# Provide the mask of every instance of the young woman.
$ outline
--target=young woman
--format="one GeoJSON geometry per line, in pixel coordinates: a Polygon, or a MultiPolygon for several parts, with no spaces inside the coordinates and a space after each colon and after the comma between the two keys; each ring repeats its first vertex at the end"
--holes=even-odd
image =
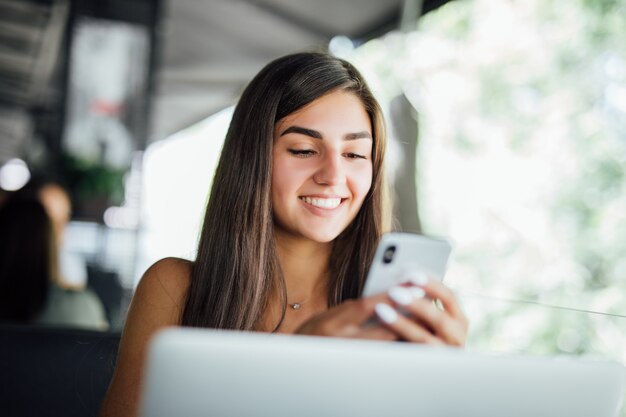
{"type": "Polygon", "coordinates": [[[379,106],[358,71],[349,63],[326,54],[302,53],[287,56],[271,62],[247,86],[237,106],[225,141],[210,196],[196,260],[192,262],[170,258],[159,261],[145,273],[135,293],[121,343],[116,371],[102,409],[102,416],[136,415],[148,339],[161,327],[172,325],[387,340],[401,340],[421,343],[463,345],[467,332],[467,322],[453,294],[439,283],[416,276],[414,280],[428,298],[439,299],[443,308],[402,288],[395,288],[390,293],[359,299],[375,248],[388,222],[384,209],[383,163],[386,143],[383,117],[379,106]],[[398,304],[411,311],[411,319],[396,313],[398,304]],[[374,316],[380,318],[377,325],[362,326],[374,316]]]}

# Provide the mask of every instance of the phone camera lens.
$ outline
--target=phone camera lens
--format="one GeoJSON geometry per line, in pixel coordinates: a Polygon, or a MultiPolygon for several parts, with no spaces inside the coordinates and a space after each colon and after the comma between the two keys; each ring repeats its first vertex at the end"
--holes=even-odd
{"type": "Polygon", "coordinates": [[[388,247],[387,247],[383,254],[383,263],[388,264],[392,262],[393,260],[396,248],[395,246],[390,246],[388,247]]]}

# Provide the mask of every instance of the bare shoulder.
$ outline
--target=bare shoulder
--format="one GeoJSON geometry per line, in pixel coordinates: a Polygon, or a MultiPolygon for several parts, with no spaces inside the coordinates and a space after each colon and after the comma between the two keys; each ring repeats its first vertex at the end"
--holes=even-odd
{"type": "MultiPolygon", "coordinates": [[[[191,280],[191,276],[192,262],[178,258],[164,258],[155,263],[144,273],[134,294],[132,307],[142,307],[137,305],[138,303],[143,304],[154,313],[163,312],[167,311],[172,314],[181,312],[191,280]]],[[[171,325],[178,324],[180,317],[171,317],[175,320],[167,320],[171,325]]]]}
{"type": "Polygon", "coordinates": [[[156,332],[165,327],[179,325],[181,316],[191,279],[192,262],[177,258],[165,258],[152,265],[144,274],[135,290],[126,321],[120,344],[116,367],[109,389],[102,405],[100,417],[134,416],[138,415],[139,397],[141,391],[142,379],[149,343],[156,332]]]}

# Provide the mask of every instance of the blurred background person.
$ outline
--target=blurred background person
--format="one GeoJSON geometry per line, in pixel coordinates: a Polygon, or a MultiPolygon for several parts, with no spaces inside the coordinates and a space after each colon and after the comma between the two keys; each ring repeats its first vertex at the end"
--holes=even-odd
{"type": "Polygon", "coordinates": [[[59,271],[58,284],[64,288],[81,289],[86,287],[88,279],[86,263],[84,259],[76,254],[68,251],[65,245],[65,238],[66,230],[72,214],[72,205],[69,193],[63,186],[56,182],[35,176],[21,189],[15,194],[21,198],[29,198],[37,200],[43,205],[52,223],[56,240],[59,271]]]}
{"type": "Polygon", "coordinates": [[[71,289],[61,285],[58,265],[57,240],[54,226],[43,205],[36,199],[18,193],[6,199],[0,208],[0,321],[4,322],[48,325],[62,327],[76,327],[105,331],[108,327],[103,306],[95,294],[89,289],[71,289]]]}

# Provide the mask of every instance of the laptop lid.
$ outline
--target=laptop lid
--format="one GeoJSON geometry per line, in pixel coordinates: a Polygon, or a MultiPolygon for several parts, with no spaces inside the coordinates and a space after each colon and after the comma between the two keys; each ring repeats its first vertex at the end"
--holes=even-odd
{"type": "Polygon", "coordinates": [[[458,417],[617,417],[621,407],[626,375],[622,364],[573,358],[542,358],[476,354],[450,348],[433,348],[405,343],[378,342],[243,332],[172,328],[158,334],[152,344],[149,357],[142,407],[144,417],[198,416],[227,417],[265,416],[280,417],[328,417],[352,415],[362,417],[403,416],[458,417]]]}

